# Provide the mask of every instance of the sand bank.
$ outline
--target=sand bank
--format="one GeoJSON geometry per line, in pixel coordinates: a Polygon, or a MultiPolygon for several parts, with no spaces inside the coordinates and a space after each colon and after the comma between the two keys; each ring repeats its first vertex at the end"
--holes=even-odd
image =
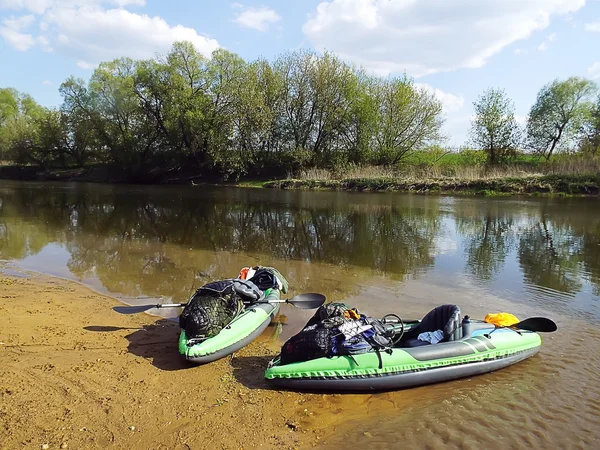
{"type": "Polygon", "coordinates": [[[310,446],[318,441],[319,431],[308,424],[314,420],[309,399],[322,403],[332,400],[331,396],[316,396],[267,390],[262,377],[267,362],[276,353],[278,344],[264,335],[262,339],[230,357],[206,366],[190,366],[179,357],[176,346],[178,324],[144,314],[125,316],[116,313],[110,308],[119,303],[114,299],[100,295],[79,284],[34,273],[23,277],[0,272],[0,448],[150,448],[154,449],[247,448],[295,448],[303,444],[310,446]]]}

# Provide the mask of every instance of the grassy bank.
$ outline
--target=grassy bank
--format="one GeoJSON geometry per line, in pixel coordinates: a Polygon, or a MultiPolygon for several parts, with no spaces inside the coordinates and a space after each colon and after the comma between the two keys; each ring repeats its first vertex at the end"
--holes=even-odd
{"type": "Polygon", "coordinates": [[[573,195],[596,196],[600,194],[600,158],[589,159],[569,158],[542,164],[523,163],[506,166],[490,167],[483,165],[450,164],[426,165],[411,164],[393,168],[373,166],[353,166],[336,170],[310,169],[284,179],[271,179],[256,177],[225,181],[217,177],[183,169],[175,171],[156,168],[133,176],[120,168],[108,165],[97,165],[80,168],[45,170],[32,166],[0,165],[0,179],[51,181],[69,181],[115,183],[214,185],[263,188],[365,191],[398,191],[418,193],[496,195],[524,194],[535,195],[573,195]]]}
{"type": "Polygon", "coordinates": [[[314,179],[289,179],[266,182],[263,187],[286,189],[342,190],[349,191],[398,191],[420,193],[497,195],[521,194],[548,195],[598,195],[600,191],[600,175],[531,175],[529,176],[482,179],[464,179],[447,177],[424,179],[386,177],[370,178],[349,178],[324,180],[314,179]]]}

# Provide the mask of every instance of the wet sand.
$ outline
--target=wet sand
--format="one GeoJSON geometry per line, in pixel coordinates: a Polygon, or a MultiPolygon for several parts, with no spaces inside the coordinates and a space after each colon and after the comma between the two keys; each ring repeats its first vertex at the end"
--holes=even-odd
{"type": "MultiPolygon", "coordinates": [[[[302,443],[310,446],[318,437],[316,430],[307,430],[304,423],[311,413],[304,404],[309,397],[302,394],[264,390],[262,375],[269,359],[275,354],[277,346],[267,339],[254,343],[236,355],[203,367],[190,366],[179,357],[176,345],[178,330],[177,324],[144,314],[125,316],[113,312],[111,307],[119,304],[116,300],[100,295],[81,285],[61,279],[35,274],[24,276],[7,275],[0,272],[0,449],[30,448],[96,448],[185,449],[296,448],[302,443]]],[[[275,332],[272,326],[263,337],[275,332]]]]}

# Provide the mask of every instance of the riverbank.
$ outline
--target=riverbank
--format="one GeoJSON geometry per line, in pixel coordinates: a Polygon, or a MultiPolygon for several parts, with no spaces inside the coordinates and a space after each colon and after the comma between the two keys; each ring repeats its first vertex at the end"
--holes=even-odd
{"type": "Polygon", "coordinates": [[[272,181],[261,184],[263,187],[285,189],[303,189],[349,191],[395,191],[419,193],[448,194],[501,195],[519,194],[524,195],[573,195],[596,196],[600,193],[600,175],[534,175],[532,176],[480,179],[463,179],[451,177],[445,177],[420,180],[413,178],[378,177],[370,178],[349,178],[334,180],[304,179],[289,179],[272,181]]]}
{"type": "MultiPolygon", "coordinates": [[[[278,179],[243,179],[239,181],[220,181],[216,178],[185,172],[175,172],[156,170],[139,176],[131,177],[116,168],[102,165],[81,168],[44,171],[30,166],[0,166],[0,179],[6,179],[28,181],[74,181],[81,182],[190,185],[199,186],[207,184],[225,186],[289,189],[348,191],[393,191],[426,194],[505,195],[584,196],[598,196],[600,192],[600,173],[590,174],[526,174],[516,176],[511,174],[490,176],[482,175],[466,177],[456,176],[415,176],[399,174],[366,176],[352,175],[345,178],[313,177],[278,179]]],[[[319,173],[329,175],[326,171],[319,173]]]]}
{"type": "Polygon", "coordinates": [[[144,314],[125,316],[112,312],[111,307],[119,304],[116,300],[100,295],[77,283],[37,274],[22,274],[0,270],[0,449],[35,448],[163,448],[175,449],[218,448],[229,449],[252,448],[296,448],[301,444],[311,445],[318,441],[318,428],[311,427],[312,405],[322,397],[268,390],[261,376],[268,361],[276,352],[276,345],[268,339],[256,342],[234,355],[206,366],[190,366],[182,360],[177,352],[178,325],[144,314]]]}

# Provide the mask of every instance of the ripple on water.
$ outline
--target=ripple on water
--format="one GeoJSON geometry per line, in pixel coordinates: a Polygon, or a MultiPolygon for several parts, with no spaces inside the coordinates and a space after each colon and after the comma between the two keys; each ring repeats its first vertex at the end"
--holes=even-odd
{"type": "Polygon", "coordinates": [[[345,407],[345,396],[337,396],[335,400],[344,409],[345,420],[338,421],[333,432],[322,439],[323,448],[337,448],[348,442],[373,449],[388,449],[395,443],[404,448],[455,449],[536,448],[595,448],[600,438],[600,387],[597,376],[600,357],[600,332],[582,321],[563,318],[561,328],[552,337],[546,336],[540,353],[532,358],[509,368],[477,377],[413,389],[381,394],[391,401],[380,409],[377,395],[372,396],[367,408],[358,410],[345,407]]]}

